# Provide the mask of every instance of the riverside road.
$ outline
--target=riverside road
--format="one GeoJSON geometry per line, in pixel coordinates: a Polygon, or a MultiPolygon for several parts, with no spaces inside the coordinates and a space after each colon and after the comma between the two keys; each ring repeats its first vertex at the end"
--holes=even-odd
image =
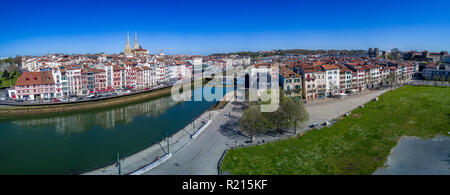
{"type": "MultiPolygon", "coordinates": [[[[238,122],[241,115],[245,108],[245,104],[241,102],[230,102],[225,106],[206,129],[194,140],[191,143],[175,154],[171,158],[144,174],[157,175],[214,175],[218,174],[217,166],[225,150],[235,146],[245,145],[245,141],[250,140],[247,136],[240,134],[238,130],[238,122]]],[[[341,115],[354,109],[389,90],[387,89],[374,91],[366,91],[359,95],[355,96],[348,96],[340,100],[334,99],[320,100],[306,104],[306,108],[310,115],[310,119],[307,123],[308,125],[314,122],[320,123],[336,118],[337,115],[341,115]]],[[[269,141],[279,139],[288,135],[273,135],[271,136],[261,136],[256,138],[255,142],[269,141]]],[[[309,130],[305,128],[297,133],[300,133],[309,130]]]]}

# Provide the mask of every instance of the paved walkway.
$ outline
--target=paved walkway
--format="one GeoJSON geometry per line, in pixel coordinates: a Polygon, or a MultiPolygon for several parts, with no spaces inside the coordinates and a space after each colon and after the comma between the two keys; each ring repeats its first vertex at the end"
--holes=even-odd
{"type": "MultiPolygon", "coordinates": [[[[170,147],[168,148],[167,142],[167,138],[137,153],[125,158],[121,158],[121,174],[129,174],[134,172],[147,166],[151,163],[160,161],[161,158],[169,153],[176,154],[181,150],[192,142],[194,139],[191,138],[191,135],[195,135],[198,130],[202,129],[203,125],[208,124],[209,118],[214,119],[219,111],[206,111],[206,112],[189,124],[184,127],[184,128],[173,135],[169,137],[170,147]]],[[[89,175],[118,175],[118,169],[114,164],[94,170],[82,174],[89,175]]]]}
{"type": "MultiPolygon", "coordinates": [[[[244,135],[239,134],[238,127],[238,121],[245,107],[244,103],[238,102],[231,102],[220,111],[215,117],[211,124],[194,140],[175,154],[168,160],[144,174],[182,175],[214,175],[218,174],[217,167],[219,161],[225,149],[241,145],[245,145],[245,141],[250,139],[244,135]],[[231,117],[225,114],[231,112],[231,117]]],[[[321,122],[335,118],[338,114],[341,115],[354,109],[387,91],[387,90],[367,91],[357,96],[350,96],[346,97],[342,100],[337,100],[331,99],[324,101],[319,101],[306,104],[306,108],[310,115],[310,119],[307,124],[314,122],[321,122]]],[[[268,141],[279,139],[289,135],[274,135],[272,136],[257,137],[255,142],[268,141]]],[[[308,130],[307,127],[299,132],[308,130]]]]}
{"type": "Polygon", "coordinates": [[[237,126],[244,104],[235,102],[227,104],[219,113],[208,127],[207,129],[188,145],[181,150],[170,159],[149,171],[145,174],[171,174],[194,175],[198,174],[215,175],[217,174],[217,164],[224,150],[239,143],[248,139],[247,137],[237,134],[237,126]],[[225,115],[230,112],[230,116],[225,115]]]}

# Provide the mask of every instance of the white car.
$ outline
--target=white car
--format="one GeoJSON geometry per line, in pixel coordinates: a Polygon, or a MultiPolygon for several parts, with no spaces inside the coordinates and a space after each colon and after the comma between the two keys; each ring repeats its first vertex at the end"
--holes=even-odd
{"type": "Polygon", "coordinates": [[[2,97],[1,96],[0,101],[6,101],[6,98],[2,97]]]}

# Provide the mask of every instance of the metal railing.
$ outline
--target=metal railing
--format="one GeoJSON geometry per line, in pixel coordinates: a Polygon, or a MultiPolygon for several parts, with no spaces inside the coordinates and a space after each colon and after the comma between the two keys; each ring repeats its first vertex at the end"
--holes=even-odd
{"type": "MultiPolygon", "coordinates": [[[[183,128],[176,131],[171,134],[169,134],[165,137],[163,137],[157,140],[158,141],[151,142],[132,151],[125,154],[120,155],[121,159],[125,159],[152,146],[156,144],[160,143],[166,139],[169,138],[174,135],[180,131],[185,130],[184,126],[183,128]]],[[[117,161],[116,160],[112,160],[90,168],[74,171],[70,174],[79,174],[86,173],[111,166],[117,163],[117,161]]],[[[192,123],[199,118],[204,120],[204,119],[200,117],[207,112],[210,112],[210,109],[216,106],[217,102],[216,104],[213,104],[206,109],[205,112],[200,113],[195,115],[192,120],[186,123],[186,127],[187,126],[192,123]]],[[[140,167],[141,168],[156,161],[157,160],[163,156],[157,156],[154,158],[156,159],[151,162],[147,164],[140,167]]],[[[202,127],[206,124],[202,123],[201,124],[201,125],[192,135],[196,133],[200,127],[202,127]]],[[[124,173],[124,174],[128,174],[134,172],[132,171],[128,173],[124,173]]],[[[178,150],[173,150],[175,151],[174,153],[178,152],[178,150]]],[[[197,129],[195,127],[195,125],[193,129],[197,129]]],[[[186,144],[184,144],[180,147],[182,147],[186,144]]],[[[190,141],[186,142],[187,143],[190,141]]]]}

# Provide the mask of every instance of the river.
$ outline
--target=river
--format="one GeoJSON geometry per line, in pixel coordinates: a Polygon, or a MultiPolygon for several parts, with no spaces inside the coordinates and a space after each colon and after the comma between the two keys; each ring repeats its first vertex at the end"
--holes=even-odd
{"type": "MultiPolygon", "coordinates": [[[[132,104],[87,111],[80,111],[61,114],[51,114],[4,119],[0,119],[0,174],[71,174],[110,163],[116,159],[116,155],[126,156],[157,142],[168,135],[172,135],[189,123],[194,118],[207,110],[218,102],[198,101],[176,102],[169,95],[132,104]]],[[[201,88],[194,90],[197,94],[201,88]]]]}

